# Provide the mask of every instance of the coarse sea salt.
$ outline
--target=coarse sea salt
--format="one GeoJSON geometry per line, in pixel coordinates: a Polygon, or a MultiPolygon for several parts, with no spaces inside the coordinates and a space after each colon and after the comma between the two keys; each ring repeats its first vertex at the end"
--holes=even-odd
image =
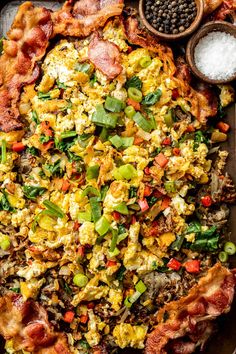
{"type": "Polygon", "coordinates": [[[236,72],[236,38],[233,36],[227,33],[219,31],[215,31],[208,34],[199,41],[195,48],[194,55],[195,64],[199,71],[209,78],[215,80],[221,80],[230,79],[236,72]]]}

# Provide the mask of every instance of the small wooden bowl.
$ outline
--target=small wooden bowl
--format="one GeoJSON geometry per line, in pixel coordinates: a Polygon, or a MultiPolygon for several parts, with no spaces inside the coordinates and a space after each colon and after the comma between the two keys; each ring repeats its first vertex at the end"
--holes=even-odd
{"type": "Polygon", "coordinates": [[[142,22],[147,29],[155,35],[162,39],[166,41],[173,41],[181,39],[188,36],[198,28],[200,24],[203,17],[204,7],[204,0],[195,0],[197,7],[197,14],[194,20],[190,26],[189,28],[182,32],[177,34],[167,34],[157,31],[147,20],[145,16],[145,4],[146,0],[140,0],[139,3],[139,14],[142,22]]]}
{"type": "Polygon", "coordinates": [[[210,84],[221,84],[230,82],[236,79],[236,72],[230,78],[223,80],[217,80],[211,79],[205,75],[200,71],[198,69],[196,66],[194,58],[194,51],[196,46],[200,40],[200,39],[204,37],[208,34],[214,31],[219,31],[227,33],[233,35],[236,39],[236,26],[227,22],[221,21],[213,21],[206,24],[202,27],[200,29],[197,33],[192,36],[187,45],[186,52],[186,59],[194,75],[200,79],[201,80],[206,82],[210,84]]]}

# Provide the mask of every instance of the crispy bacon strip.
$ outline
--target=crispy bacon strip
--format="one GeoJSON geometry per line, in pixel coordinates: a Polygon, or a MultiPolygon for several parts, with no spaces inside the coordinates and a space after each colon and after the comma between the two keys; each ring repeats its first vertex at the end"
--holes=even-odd
{"type": "Polygon", "coordinates": [[[52,33],[52,24],[50,12],[44,8],[35,8],[31,2],[26,2],[20,6],[8,35],[9,40],[4,40],[4,53],[0,58],[0,130],[7,132],[13,130],[19,129],[23,126],[19,121],[19,112],[17,106],[20,94],[20,90],[23,84],[31,83],[36,80],[40,72],[36,62],[42,58],[47,48],[49,39],[52,33]]]}
{"type": "Polygon", "coordinates": [[[72,0],[68,0],[59,11],[53,13],[52,17],[54,25],[54,35],[59,34],[66,36],[86,37],[93,32],[104,25],[108,18],[122,14],[123,6],[123,0],[82,0],[76,1],[72,0]]]}
{"type": "Polygon", "coordinates": [[[0,333],[6,340],[13,339],[13,346],[15,350],[25,350],[39,354],[70,354],[66,338],[61,334],[54,332],[48,320],[47,313],[38,303],[31,300],[24,302],[21,296],[11,293],[9,293],[1,298],[0,299],[0,333]]]}
{"type": "Polygon", "coordinates": [[[98,35],[95,35],[89,45],[88,52],[88,57],[91,62],[105,75],[110,79],[113,79],[121,73],[122,67],[120,63],[120,53],[118,47],[113,43],[106,40],[99,39],[98,35]]]}
{"type": "Polygon", "coordinates": [[[210,14],[218,8],[223,2],[223,0],[204,0],[204,15],[206,16],[210,14]]]}
{"type": "Polygon", "coordinates": [[[170,302],[161,309],[158,314],[157,319],[159,323],[152,333],[149,336],[146,343],[145,354],[165,354],[169,352],[174,354],[183,353],[193,353],[198,345],[202,348],[214,329],[212,322],[216,317],[229,311],[234,295],[234,289],[236,282],[234,272],[232,272],[218,263],[208,271],[207,275],[200,279],[199,283],[192,288],[188,296],[184,297],[177,301],[170,302]]]}

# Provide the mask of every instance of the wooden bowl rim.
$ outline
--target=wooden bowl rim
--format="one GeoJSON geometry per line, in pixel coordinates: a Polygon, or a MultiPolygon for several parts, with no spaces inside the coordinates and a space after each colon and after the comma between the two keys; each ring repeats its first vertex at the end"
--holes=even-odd
{"type": "Polygon", "coordinates": [[[172,41],[176,40],[181,39],[188,36],[192,33],[198,28],[203,17],[204,9],[204,0],[194,0],[197,4],[197,13],[196,17],[190,26],[190,27],[185,30],[185,31],[178,34],[167,34],[157,31],[146,19],[144,12],[144,2],[147,0],[140,0],[139,3],[139,13],[141,20],[146,28],[151,32],[163,40],[172,41]]]}
{"type": "Polygon", "coordinates": [[[232,34],[232,29],[235,37],[236,39],[236,27],[234,24],[224,21],[212,21],[203,25],[189,40],[187,44],[186,51],[186,58],[187,62],[191,69],[194,75],[196,76],[203,81],[204,81],[210,84],[219,84],[228,83],[236,79],[236,72],[230,78],[223,80],[211,79],[209,78],[200,71],[196,66],[194,59],[194,49],[200,40],[201,38],[205,37],[208,33],[213,32],[218,30],[223,32],[232,34]],[[213,29],[210,32],[209,29],[213,29]]]}

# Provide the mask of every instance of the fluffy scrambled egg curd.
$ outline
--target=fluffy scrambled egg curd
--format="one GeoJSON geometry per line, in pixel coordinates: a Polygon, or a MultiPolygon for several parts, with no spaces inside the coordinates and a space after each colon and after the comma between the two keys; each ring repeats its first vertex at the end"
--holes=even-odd
{"type": "MultiPolygon", "coordinates": [[[[122,73],[111,81],[88,60],[88,40],[62,39],[47,54],[42,65],[42,76],[39,82],[25,86],[21,96],[20,111],[27,124],[26,132],[0,133],[2,150],[0,168],[0,220],[5,229],[14,229],[13,235],[0,234],[1,257],[7,257],[17,249],[17,258],[3,268],[4,276],[11,279],[10,289],[21,294],[25,300],[32,298],[40,301],[69,336],[73,353],[90,353],[90,349],[105,342],[111,354],[115,347],[142,349],[148,332],[153,326],[144,319],[158,311],[155,283],[150,284],[148,279],[161,273],[186,272],[184,265],[188,257],[198,258],[202,251],[207,252],[214,251],[218,247],[205,242],[198,243],[198,238],[205,233],[211,238],[215,231],[205,224],[205,231],[199,231],[197,220],[204,207],[208,208],[212,203],[209,186],[213,166],[208,154],[211,148],[213,130],[198,121],[192,99],[183,87],[181,79],[176,77],[173,59],[144,48],[132,47],[127,40],[120,22],[116,19],[107,23],[102,36],[117,45],[121,53],[122,73]],[[64,314],[69,310],[74,312],[73,320],[68,321],[64,314]],[[179,267],[173,267],[173,259],[178,260],[179,267]],[[149,291],[153,291],[148,299],[144,297],[149,291]]],[[[232,101],[232,89],[228,86],[222,86],[220,98],[224,106],[232,101]]],[[[13,352],[9,342],[5,347],[8,354],[13,352]]],[[[222,134],[216,129],[218,139],[222,139],[222,134]]]]}

